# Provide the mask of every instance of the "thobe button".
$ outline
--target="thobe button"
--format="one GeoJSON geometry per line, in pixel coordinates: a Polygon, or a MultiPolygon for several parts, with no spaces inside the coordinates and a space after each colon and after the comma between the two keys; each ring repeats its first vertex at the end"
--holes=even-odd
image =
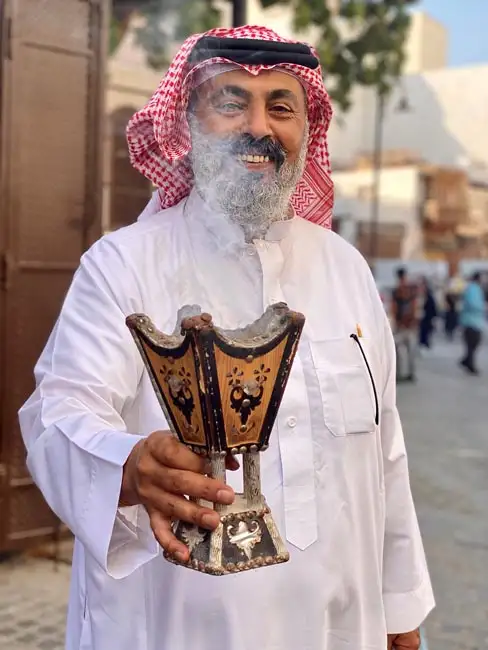
{"type": "Polygon", "coordinates": [[[250,244],[246,246],[246,253],[251,256],[255,255],[256,254],[256,250],[254,246],[251,244],[250,244]]]}
{"type": "Polygon", "coordinates": [[[290,416],[287,420],[287,424],[290,428],[294,428],[296,426],[297,422],[297,421],[296,417],[292,416],[290,416]]]}

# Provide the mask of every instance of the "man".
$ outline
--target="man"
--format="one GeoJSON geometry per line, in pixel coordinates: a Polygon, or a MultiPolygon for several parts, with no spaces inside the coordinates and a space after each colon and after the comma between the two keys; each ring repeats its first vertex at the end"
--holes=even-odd
{"type": "Polygon", "coordinates": [[[397,373],[399,380],[411,381],[415,381],[415,365],[417,317],[417,289],[408,282],[407,273],[404,268],[397,269],[397,285],[393,291],[392,296],[392,307],[398,363],[397,373]],[[404,371],[406,365],[406,373],[404,371]]]}
{"type": "Polygon", "coordinates": [[[438,312],[436,299],[434,292],[428,279],[424,277],[421,282],[420,289],[421,305],[420,303],[421,313],[419,327],[419,348],[423,351],[431,349],[431,337],[435,330],[435,322],[438,316],[438,312]]]}
{"type": "Polygon", "coordinates": [[[403,435],[395,403],[395,362],[392,336],[369,269],[360,254],[328,229],[333,202],[326,136],[332,111],[315,54],[306,46],[286,41],[267,28],[245,27],[232,30],[221,29],[187,39],[151,101],[128,124],[128,140],[133,164],[159,188],[136,224],[106,236],[84,255],[53,333],[36,368],[37,389],[19,414],[31,473],[54,511],[70,526],[76,537],[67,636],[68,650],[252,650],[383,650],[387,646],[415,650],[419,643],[418,627],[435,605],[410,490],[403,435]],[[179,307],[198,303],[222,328],[242,327],[260,316],[268,304],[283,300],[308,318],[268,450],[262,456],[263,491],[292,555],[288,564],[215,578],[166,562],[161,547],[185,562],[189,550],[172,536],[171,520],[182,519],[212,530],[219,524],[216,512],[184,498],[190,496],[217,503],[230,503],[241,484],[240,473],[229,474],[229,486],[207,478],[205,462],[171,438],[141,359],[124,322],[129,313],[146,312],[161,331],[172,332],[179,307]]]}
{"type": "Polygon", "coordinates": [[[481,283],[481,272],[474,273],[463,294],[461,316],[460,320],[464,331],[464,339],[466,352],[460,363],[463,368],[469,373],[473,375],[478,375],[480,370],[476,367],[475,358],[476,352],[482,340],[482,333],[486,324],[486,306],[485,297],[481,283]]]}

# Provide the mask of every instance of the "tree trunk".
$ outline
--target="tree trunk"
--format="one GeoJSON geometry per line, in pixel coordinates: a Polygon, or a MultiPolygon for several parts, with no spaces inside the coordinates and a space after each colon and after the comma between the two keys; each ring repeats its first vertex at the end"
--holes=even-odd
{"type": "Polygon", "coordinates": [[[247,0],[232,0],[232,23],[233,27],[236,27],[244,25],[247,23],[247,0]]]}

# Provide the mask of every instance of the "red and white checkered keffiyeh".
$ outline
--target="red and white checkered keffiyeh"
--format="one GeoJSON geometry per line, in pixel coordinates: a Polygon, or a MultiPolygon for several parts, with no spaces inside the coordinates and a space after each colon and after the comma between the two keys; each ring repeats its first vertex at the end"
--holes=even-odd
{"type": "MultiPolygon", "coordinates": [[[[193,87],[193,78],[196,71],[209,64],[234,62],[218,57],[202,62],[190,69],[187,59],[201,36],[256,39],[280,42],[297,42],[285,39],[266,27],[244,26],[236,28],[216,28],[204,34],[196,34],[186,40],[172,62],[166,74],[148,104],[132,117],[127,128],[127,135],[131,164],[157,187],[161,209],[174,206],[190,193],[194,182],[188,155],[191,148],[189,127],[186,116],[189,99],[193,87]]],[[[267,69],[278,68],[290,71],[300,79],[307,91],[310,132],[306,163],[303,175],[292,197],[292,204],[297,215],[325,227],[330,227],[333,202],[333,190],[326,136],[332,114],[332,108],[323,81],[320,67],[314,70],[295,64],[281,63],[277,66],[269,65],[239,65],[253,75],[267,69]]]]}

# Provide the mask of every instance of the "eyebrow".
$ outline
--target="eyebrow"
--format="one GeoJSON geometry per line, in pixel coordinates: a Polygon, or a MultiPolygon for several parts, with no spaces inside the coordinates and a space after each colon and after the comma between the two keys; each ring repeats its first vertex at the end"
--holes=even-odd
{"type": "Polygon", "coordinates": [[[226,85],[211,94],[211,100],[215,101],[223,97],[231,95],[242,98],[242,99],[249,100],[252,96],[250,92],[239,86],[235,85],[226,85]]]}
{"type": "MultiPolygon", "coordinates": [[[[227,85],[215,91],[211,96],[211,98],[214,102],[224,96],[232,95],[248,101],[252,98],[252,93],[249,91],[237,85],[227,85]]],[[[282,99],[286,99],[292,102],[297,106],[299,102],[297,95],[289,89],[277,89],[269,92],[267,96],[268,101],[273,101],[282,99]]]]}

